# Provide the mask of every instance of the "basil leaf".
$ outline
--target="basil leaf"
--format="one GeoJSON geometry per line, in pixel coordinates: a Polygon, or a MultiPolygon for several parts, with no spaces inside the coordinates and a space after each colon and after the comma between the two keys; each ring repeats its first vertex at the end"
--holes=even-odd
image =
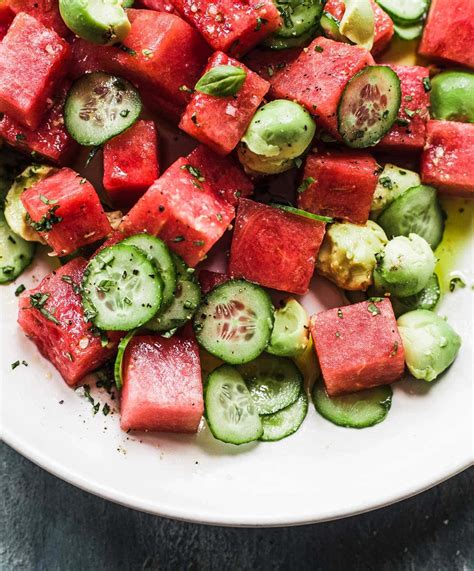
{"type": "Polygon", "coordinates": [[[227,65],[221,65],[213,68],[202,76],[195,86],[195,90],[206,94],[218,97],[225,97],[235,95],[239,92],[246,78],[246,71],[239,67],[227,65]]]}

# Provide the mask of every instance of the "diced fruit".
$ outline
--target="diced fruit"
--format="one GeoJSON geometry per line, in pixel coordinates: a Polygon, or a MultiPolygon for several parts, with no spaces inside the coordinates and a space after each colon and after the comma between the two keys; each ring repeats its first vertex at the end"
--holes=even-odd
{"type": "Polygon", "coordinates": [[[37,288],[25,292],[20,296],[18,323],[25,333],[37,346],[42,355],[52,362],[68,384],[73,385],[82,379],[85,375],[99,367],[109,359],[114,353],[120,334],[116,333],[111,334],[101,333],[91,329],[91,324],[86,321],[79,292],[83,274],[87,262],[82,258],[76,258],[45,277],[37,288]]]}
{"type": "Polygon", "coordinates": [[[206,270],[201,270],[199,273],[199,282],[201,286],[202,293],[206,294],[216,287],[224,283],[230,279],[228,275],[223,273],[206,270]]]}
{"type": "Polygon", "coordinates": [[[421,162],[421,176],[424,183],[433,185],[443,194],[451,196],[474,197],[474,124],[446,121],[431,121],[427,122],[427,139],[421,162]]]}
{"type": "Polygon", "coordinates": [[[273,84],[272,93],[274,97],[294,100],[306,107],[320,126],[335,137],[339,138],[337,126],[337,109],[339,101],[347,81],[367,65],[373,65],[374,61],[369,51],[359,47],[334,41],[319,36],[304,50],[296,61],[292,64],[284,75],[280,75],[273,84]]]}
{"type": "Polygon", "coordinates": [[[449,61],[474,68],[474,48],[472,39],[474,35],[474,5],[472,0],[432,0],[428,17],[419,49],[419,53],[425,56],[449,61]]]}
{"type": "MultiPolygon", "coordinates": [[[[393,23],[389,15],[380,8],[376,2],[372,0],[372,5],[374,13],[374,18],[375,32],[374,43],[371,51],[373,54],[377,54],[384,50],[389,44],[393,36],[394,30],[393,23]]],[[[324,10],[340,21],[344,14],[346,8],[343,0],[328,0],[325,5],[324,10]]]]}
{"type": "Polygon", "coordinates": [[[51,98],[55,92],[58,82],[64,74],[70,50],[68,44],[51,29],[46,27],[34,18],[24,13],[20,13],[16,16],[0,46],[0,112],[5,113],[23,125],[35,130],[40,124],[45,113],[52,103],[51,98]]]}
{"type": "Polygon", "coordinates": [[[411,170],[405,169],[393,164],[387,163],[380,174],[377,184],[373,200],[370,211],[370,218],[375,221],[384,210],[397,198],[407,190],[415,186],[419,186],[421,182],[419,174],[411,170]]]}
{"type": "Polygon", "coordinates": [[[138,8],[146,8],[151,10],[160,11],[171,13],[175,13],[175,9],[172,3],[166,0],[138,0],[134,5],[138,8]]]}
{"type": "Polygon", "coordinates": [[[281,22],[280,14],[271,0],[263,0],[255,5],[247,0],[224,0],[214,3],[210,3],[206,0],[173,0],[174,6],[187,21],[195,26],[213,49],[226,52],[235,57],[240,57],[278,28],[281,22]]]}
{"type": "Polygon", "coordinates": [[[58,34],[63,37],[67,37],[70,33],[60,15],[58,4],[58,0],[7,0],[8,5],[15,14],[22,12],[30,15],[47,27],[52,29],[58,34]]]}
{"type": "Polygon", "coordinates": [[[223,96],[204,93],[196,90],[180,122],[179,127],[223,156],[230,153],[238,144],[255,112],[262,101],[269,88],[269,84],[253,72],[247,69],[244,65],[221,52],[217,52],[210,60],[206,68],[205,74],[219,66],[232,66],[244,71],[246,75],[244,83],[235,95],[223,96]]]}
{"type": "Polygon", "coordinates": [[[275,313],[275,320],[270,342],[266,350],[270,353],[275,355],[294,358],[302,355],[305,351],[309,342],[309,317],[302,305],[292,298],[281,301],[279,306],[275,313]]]}
{"type": "Polygon", "coordinates": [[[267,287],[303,295],[308,289],[321,243],[325,232],[325,224],[320,222],[246,199],[240,199],[231,250],[229,273],[234,277],[240,277],[267,287]]]}
{"type": "Polygon", "coordinates": [[[369,153],[356,151],[325,151],[317,154],[310,154],[306,161],[303,178],[302,191],[298,197],[298,206],[303,209],[316,214],[345,219],[357,224],[363,224],[367,221],[373,197],[377,183],[377,165],[375,160],[369,153]]]}
{"type": "Polygon", "coordinates": [[[119,207],[130,207],[137,201],[158,177],[159,172],[157,131],[154,122],[141,120],[137,122],[125,132],[106,143],[104,147],[104,173],[103,184],[113,204],[119,207]]]}
{"type": "MultiPolygon", "coordinates": [[[[248,68],[255,72],[268,82],[272,86],[279,76],[284,74],[289,67],[299,56],[302,50],[298,48],[280,50],[264,49],[257,47],[246,55],[242,61],[248,68]]],[[[270,86],[269,95],[273,95],[272,90],[270,86]]]]}
{"type": "Polygon", "coordinates": [[[172,250],[182,257],[188,265],[195,266],[223,234],[234,217],[234,207],[217,196],[217,190],[205,180],[201,173],[189,164],[185,157],[176,161],[148,190],[123,220],[121,230],[128,235],[144,232],[161,237],[172,250]]]}
{"type": "Polygon", "coordinates": [[[62,256],[73,252],[82,246],[96,242],[106,236],[112,230],[105,214],[96,191],[90,183],[74,171],[68,168],[64,168],[51,176],[35,184],[23,193],[21,199],[31,219],[31,223],[33,227],[53,249],[57,255],[62,256]]]}
{"type": "Polygon", "coordinates": [[[197,345],[192,338],[175,336],[169,339],[157,336],[136,336],[129,342],[123,362],[123,378],[124,384],[121,395],[121,426],[124,431],[135,430],[193,433],[197,431],[204,410],[199,353],[197,345]]]}
{"type": "Polygon", "coordinates": [[[311,330],[328,396],[336,396],[390,383],[399,379],[404,372],[404,356],[403,345],[398,331],[394,314],[389,300],[385,299],[381,301],[371,300],[319,313],[311,317],[311,330]]]}

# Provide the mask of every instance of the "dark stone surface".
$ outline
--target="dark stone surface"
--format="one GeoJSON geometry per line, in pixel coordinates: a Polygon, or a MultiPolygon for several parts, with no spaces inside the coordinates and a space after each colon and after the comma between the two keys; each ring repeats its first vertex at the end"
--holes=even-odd
{"type": "Polygon", "coordinates": [[[2,468],[2,520],[0,532],[0,569],[55,570],[128,570],[153,569],[168,570],[193,569],[206,570],[265,569],[390,571],[395,570],[474,570],[474,468],[425,493],[390,507],[367,514],[339,521],[295,528],[265,529],[245,529],[217,528],[171,521],[136,512],[99,499],[57,479],[31,463],[3,444],[0,449],[2,468]]]}

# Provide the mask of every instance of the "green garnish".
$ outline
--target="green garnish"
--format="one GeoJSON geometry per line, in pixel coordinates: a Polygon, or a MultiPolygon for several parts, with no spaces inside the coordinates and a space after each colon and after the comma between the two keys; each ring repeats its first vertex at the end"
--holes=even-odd
{"type": "Polygon", "coordinates": [[[237,66],[225,65],[220,65],[211,69],[200,78],[195,87],[195,90],[212,96],[221,97],[226,97],[235,95],[239,92],[243,85],[247,75],[245,70],[237,66]]]}
{"type": "Polygon", "coordinates": [[[308,189],[315,181],[316,180],[312,177],[306,177],[302,182],[297,188],[297,193],[302,193],[308,189]]]}
{"type": "Polygon", "coordinates": [[[55,318],[53,314],[44,307],[51,294],[49,293],[43,293],[39,292],[34,294],[30,295],[30,304],[32,308],[36,309],[47,319],[57,325],[60,325],[60,322],[55,318]]]}

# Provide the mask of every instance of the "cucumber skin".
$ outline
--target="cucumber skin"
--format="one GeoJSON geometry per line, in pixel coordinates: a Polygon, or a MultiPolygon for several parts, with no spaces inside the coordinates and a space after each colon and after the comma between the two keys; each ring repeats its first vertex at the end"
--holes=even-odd
{"type": "Polygon", "coordinates": [[[287,407],[270,415],[262,415],[263,431],[264,431],[259,441],[268,442],[276,442],[285,439],[298,431],[307,416],[308,408],[308,398],[304,390],[302,390],[296,401],[287,407]],[[270,438],[269,436],[265,434],[265,424],[267,420],[270,421],[270,419],[290,412],[289,408],[294,410],[301,407],[303,412],[297,422],[298,423],[293,424],[291,428],[283,432],[277,437],[270,438]]]}
{"type": "Polygon", "coordinates": [[[36,249],[36,243],[27,241],[14,233],[8,225],[2,211],[0,211],[0,244],[1,248],[0,257],[0,284],[6,284],[13,281],[30,265],[33,260],[36,249]],[[13,271],[6,273],[1,269],[12,266],[13,271]],[[10,236],[15,242],[15,244],[9,240],[10,236]],[[16,249],[16,253],[12,252],[16,249]],[[7,256],[11,256],[9,260],[7,256]]]}

